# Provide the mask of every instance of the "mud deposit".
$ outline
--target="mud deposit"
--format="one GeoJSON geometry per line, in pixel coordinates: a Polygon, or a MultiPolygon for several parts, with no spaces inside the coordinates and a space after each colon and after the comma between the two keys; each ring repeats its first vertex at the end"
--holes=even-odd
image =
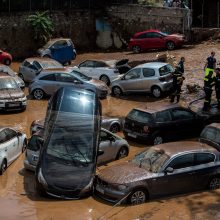
{"type": "MultiPolygon", "coordinates": [[[[24,154],[7,169],[3,176],[0,176],[0,202],[1,206],[0,213],[0,220],[68,220],[72,219],[87,220],[97,219],[101,220],[110,219],[128,219],[143,220],[148,219],[153,220],[202,220],[207,219],[214,220],[220,219],[220,190],[199,192],[188,195],[181,195],[170,198],[165,198],[148,202],[142,205],[134,206],[123,206],[115,207],[96,198],[90,197],[82,200],[68,201],[46,199],[38,196],[35,190],[34,178],[34,174],[24,170],[23,165],[24,154]]],[[[214,45],[202,44],[194,47],[190,46],[169,53],[173,55],[179,60],[181,56],[185,56],[186,60],[185,67],[186,71],[185,75],[186,79],[184,83],[183,92],[181,99],[181,104],[185,106],[196,97],[200,96],[203,92],[189,93],[186,89],[186,84],[197,84],[202,86],[203,82],[203,69],[205,60],[212,50],[216,50],[216,57],[219,62],[220,58],[220,44],[214,45]]],[[[167,96],[161,99],[155,99],[145,94],[146,95],[131,95],[120,98],[114,98],[110,97],[106,100],[102,101],[103,107],[103,115],[110,116],[125,116],[131,109],[140,105],[145,105],[149,106],[170,104],[167,96]]],[[[29,128],[32,120],[44,118],[47,105],[47,100],[39,101],[33,100],[29,97],[27,109],[24,113],[0,113],[0,122],[1,126],[5,125],[15,127],[27,133],[30,138],[29,128]]],[[[127,58],[131,61],[155,59],[155,55],[163,52],[148,52],[135,55],[129,52],[79,54],[72,65],[77,64],[86,59],[118,59],[127,58]]],[[[129,157],[122,159],[127,160],[132,157],[138,152],[143,150],[146,146],[130,142],[131,146],[129,157]]],[[[117,161],[98,168],[96,172],[110,165],[121,161],[117,161]]],[[[17,71],[19,63],[12,63],[12,68],[17,71]]],[[[202,104],[200,102],[196,107],[202,104]]]]}

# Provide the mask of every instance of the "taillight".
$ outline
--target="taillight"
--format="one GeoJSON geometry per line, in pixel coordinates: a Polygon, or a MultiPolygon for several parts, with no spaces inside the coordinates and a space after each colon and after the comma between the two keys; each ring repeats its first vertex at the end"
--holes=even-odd
{"type": "Polygon", "coordinates": [[[146,133],[150,132],[149,131],[149,127],[148,126],[144,126],[143,128],[143,132],[146,133]]]}
{"type": "Polygon", "coordinates": [[[159,80],[163,82],[165,81],[165,77],[159,77],[159,80]]]}

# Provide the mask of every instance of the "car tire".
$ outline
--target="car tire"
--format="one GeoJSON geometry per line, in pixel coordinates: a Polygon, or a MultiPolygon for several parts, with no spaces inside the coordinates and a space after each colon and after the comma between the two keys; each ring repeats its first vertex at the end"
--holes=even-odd
{"type": "Polygon", "coordinates": [[[36,190],[38,194],[42,197],[48,197],[48,195],[44,189],[37,180],[36,183],[36,190]]]}
{"type": "Polygon", "coordinates": [[[41,89],[35,89],[32,94],[33,94],[33,97],[38,100],[40,100],[44,98],[45,94],[43,90],[41,89]]]}
{"type": "Polygon", "coordinates": [[[0,170],[0,175],[4,175],[2,174],[6,171],[7,167],[7,163],[6,159],[4,159],[1,165],[0,170]]]}
{"type": "Polygon", "coordinates": [[[133,53],[137,54],[141,52],[141,47],[137,45],[132,47],[133,53]]]}
{"type": "Polygon", "coordinates": [[[218,176],[214,177],[209,181],[209,189],[212,190],[219,189],[220,187],[220,177],[218,176]]]}
{"type": "Polygon", "coordinates": [[[155,98],[160,98],[162,94],[161,88],[157,86],[153,86],[151,90],[152,93],[155,98]]]}
{"type": "Polygon", "coordinates": [[[4,62],[5,65],[9,66],[11,64],[11,60],[9,59],[5,59],[4,62]]]}
{"type": "Polygon", "coordinates": [[[118,160],[122,158],[127,157],[129,152],[128,153],[128,148],[124,146],[122,146],[119,150],[116,157],[116,160],[118,160]]]}
{"type": "Polygon", "coordinates": [[[22,149],[22,153],[24,153],[27,148],[27,140],[25,139],[23,143],[22,149]]]}
{"type": "Polygon", "coordinates": [[[146,202],[148,198],[148,194],[146,190],[143,188],[138,188],[140,189],[136,189],[132,191],[128,197],[127,201],[129,204],[136,205],[141,204],[146,202]]]}
{"type": "Polygon", "coordinates": [[[161,135],[158,134],[153,136],[152,144],[155,145],[162,144],[164,141],[161,135]]]}
{"type": "Polygon", "coordinates": [[[120,87],[116,86],[112,88],[112,95],[115,96],[119,96],[123,94],[123,93],[120,87]]]}
{"type": "Polygon", "coordinates": [[[110,84],[110,80],[108,76],[104,75],[103,74],[100,78],[101,82],[102,80],[108,87],[110,84]]]}
{"type": "Polygon", "coordinates": [[[169,50],[173,50],[175,47],[175,45],[173,41],[168,41],[166,44],[167,49],[169,50]]]}
{"type": "Polygon", "coordinates": [[[118,123],[114,123],[110,126],[109,130],[113,133],[121,132],[120,131],[121,129],[119,124],[118,123]]]}

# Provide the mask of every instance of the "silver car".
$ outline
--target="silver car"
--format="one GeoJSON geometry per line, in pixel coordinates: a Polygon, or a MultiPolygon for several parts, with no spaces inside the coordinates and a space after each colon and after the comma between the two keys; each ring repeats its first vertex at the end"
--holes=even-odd
{"type": "Polygon", "coordinates": [[[28,58],[23,61],[19,68],[19,71],[18,76],[24,81],[29,83],[30,82],[43,70],[45,70],[57,68],[64,68],[62,64],[61,64],[55,60],[48,58],[44,58],[35,57],[31,58],[28,58]]]}
{"type": "MultiPolygon", "coordinates": [[[[127,156],[129,153],[129,145],[126,140],[118,136],[103,128],[101,130],[100,136],[100,140],[99,149],[104,153],[98,157],[98,162],[97,160],[98,165],[101,165],[108,162],[113,160],[117,160],[127,156]]],[[[25,169],[33,171],[35,171],[36,166],[38,161],[40,148],[40,144],[38,144],[42,141],[43,131],[44,130],[40,130],[33,134],[30,140],[29,141],[27,148],[26,156],[24,161],[24,165],[25,169]]]]}
{"type": "Polygon", "coordinates": [[[69,86],[73,86],[76,88],[88,90],[97,93],[99,98],[101,99],[105,99],[108,93],[108,88],[105,84],[105,83],[99,80],[96,80],[86,76],[82,73],[72,69],[64,68],[62,69],[46,70],[41,72],[38,76],[36,76],[34,80],[29,86],[29,94],[34,95],[32,96],[36,99],[41,99],[48,95],[51,95],[60,88],[62,87],[69,86]]]}
{"type": "Polygon", "coordinates": [[[140,65],[136,66],[125,74],[120,76],[116,79],[112,81],[111,86],[112,95],[118,96],[124,93],[145,92],[150,92],[154,95],[153,96],[159,98],[162,94],[162,92],[169,91],[172,87],[172,72],[174,72],[174,68],[169,64],[161,62],[150,62],[140,65]]]}
{"type": "Polygon", "coordinates": [[[0,127],[0,174],[2,175],[6,170],[9,165],[19,157],[19,155],[25,151],[27,143],[26,134],[24,134],[11,128],[7,127],[0,127]]]}
{"type": "Polygon", "coordinates": [[[20,88],[23,89],[25,88],[25,84],[23,80],[19,77],[17,73],[13,71],[10,67],[2,64],[0,64],[0,72],[2,72],[8,75],[13,77],[18,85],[19,85],[20,88]]]}

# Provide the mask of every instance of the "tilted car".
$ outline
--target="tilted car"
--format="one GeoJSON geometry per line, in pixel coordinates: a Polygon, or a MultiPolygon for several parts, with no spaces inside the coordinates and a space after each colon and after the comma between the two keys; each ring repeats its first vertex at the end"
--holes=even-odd
{"type": "Polygon", "coordinates": [[[57,38],[53,39],[50,39],[52,40],[48,41],[46,45],[45,45],[37,51],[40,56],[43,57],[48,57],[54,59],[63,64],[64,64],[66,63],[71,64],[71,60],[74,60],[76,57],[76,52],[75,47],[71,39],[67,38],[57,38]]]}
{"type": "MultiPolygon", "coordinates": [[[[102,128],[104,128],[108,130],[113,133],[115,133],[120,132],[123,127],[123,120],[119,118],[111,118],[103,116],[102,117],[101,124],[102,128]]],[[[30,134],[32,135],[36,132],[40,130],[43,130],[45,120],[41,119],[42,120],[34,120],[31,125],[30,128],[30,134]]]]}
{"type": "Polygon", "coordinates": [[[0,63],[4,64],[8,66],[11,64],[12,60],[12,55],[5,51],[1,50],[0,51],[0,63]]]}
{"type": "MultiPolygon", "coordinates": [[[[78,69],[86,75],[95,79],[98,79],[103,81],[104,82],[109,86],[112,81],[117,78],[120,73],[119,72],[118,68],[115,63],[117,62],[115,61],[111,61],[93,60],[85,60],[78,65],[74,67],[74,68],[78,69]]],[[[128,69],[130,69],[129,67],[128,69]]]]}
{"type": "Polygon", "coordinates": [[[17,159],[21,153],[23,153],[25,150],[27,145],[27,141],[26,134],[20,132],[8,127],[0,127],[0,174],[2,175],[13,161],[17,159]]]}
{"type": "MultiPolygon", "coordinates": [[[[129,146],[126,140],[114,134],[103,128],[101,128],[99,150],[104,152],[103,153],[102,155],[98,156],[97,160],[97,164],[100,165],[104,164],[110,161],[120,159],[127,156],[129,153],[129,146]]],[[[24,165],[25,169],[33,171],[35,171],[37,163],[39,158],[40,146],[38,142],[42,137],[43,139],[43,129],[41,129],[34,133],[33,134],[28,143],[27,147],[26,156],[24,161],[24,165]]]]}
{"type": "Polygon", "coordinates": [[[20,66],[18,76],[24,81],[29,83],[38,75],[39,75],[42,70],[47,70],[57,68],[64,68],[62,64],[61,64],[55,60],[49,58],[45,58],[33,57],[32,58],[28,58],[23,61],[20,66]]]}
{"type": "Polygon", "coordinates": [[[26,108],[27,103],[27,99],[24,93],[16,82],[14,78],[14,77],[9,76],[4,73],[0,73],[0,110],[25,110],[26,108]]]}
{"type": "Polygon", "coordinates": [[[129,44],[129,48],[131,51],[132,49],[134,53],[139,53],[142,51],[149,49],[157,49],[162,48],[170,50],[172,50],[178,47],[180,47],[185,43],[186,39],[184,35],[180,34],[169,34],[162,32],[158,30],[146,30],[148,31],[139,32],[135,34],[134,35],[130,40],[129,44]]]}
{"type": "Polygon", "coordinates": [[[191,192],[208,188],[211,189],[216,189],[220,187],[220,152],[216,149],[204,143],[189,141],[183,142],[173,142],[154,146],[138,154],[130,161],[111,166],[99,172],[95,182],[95,195],[100,197],[110,202],[119,203],[125,202],[133,204],[138,204],[143,203],[148,199],[191,192]]]}
{"type": "Polygon", "coordinates": [[[173,140],[179,140],[185,138],[200,136],[199,135],[206,124],[207,116],[200,115],[187,108],[181,106],[177,104],[171,105],[162,106],[158,105],[159,106],[145,107],[135,108],[130,111],[126,117],[125,120],[123,132],[126,138],[130,138],[134,140],[139,140],[149,144],[154,144],[154,145],[173,140]]]}
{"type": "Polygon", "coordinates": [[[24,89],[25,88],[25,84],[23,80],[19,77],[17,73],[13,71],[10,67],[2,64],[0,64],[0,72],[4,73],[10,76],[14,77],[15,80],[21,89],[24,89]]]}
{"type": "Polygon", "coordinates": [[[145,93],[149,92],[153,94],[154,97],[161,97],[162,93],[166,91],[169,91],[172,87],[172,73],[174,72],[174,68],[169,64],[161,62],[150,62],[148,63],[142,64],[137,66],[133,68],[125,74],[124,75],[120,75],[117,79],[113,80],[111,84],[111,89],[112,95],[119,96],[123,94],[124,93],[139,93],[137,92],[145,93]]]}
{"type": "Polygon", "coordinates": [[[102,81],[93,79],[76,70],[66,68],[64,69],[54,69],[42,71],[39,75],[35,77],[33,81],[29,86],[29,94],[34,95],[32,96],[36,99],[41,99],[47,96],[54,94],[54,92],[58,90],[59,88],[67,86],[73,86],[74,88],[83,89],[95,92],[98,96],[100,99],[104,99],[107,97],[108,91],[108,87],[102,81]]]}

